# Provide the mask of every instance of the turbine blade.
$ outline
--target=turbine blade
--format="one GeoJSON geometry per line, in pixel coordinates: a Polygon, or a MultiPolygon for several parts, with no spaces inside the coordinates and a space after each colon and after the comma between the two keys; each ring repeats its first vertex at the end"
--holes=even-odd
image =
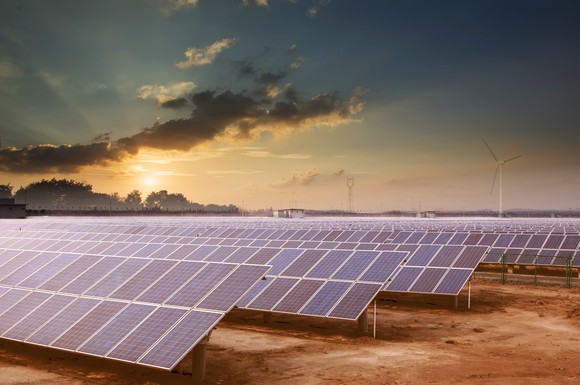
{"type": "Polygon", "coordinates": [[[497,177],[498,171],[500,166],[498,165],[496,168],[494,175],[490,192],[490,196],[491,195],[494,189],[495,183],[497,177]]]}
{"type": "Polygon", "coordinates": [[[488,144],[483,137],[482,140],[483,141],[485,145],[488,149],[492,156],[495,160],[495,161],[499,163],[499,161],[495,154],[494,154],[492,150],[488,144]]]}
{"type": "Polygon", "coordinates": [[[522,155],[519,155],[517,156],[503,161],[504,164],[515,159],[522,157],[522,155]]]}

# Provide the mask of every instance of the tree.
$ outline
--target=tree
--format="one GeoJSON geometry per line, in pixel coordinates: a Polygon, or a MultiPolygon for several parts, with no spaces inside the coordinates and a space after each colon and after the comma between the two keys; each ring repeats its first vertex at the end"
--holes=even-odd
{"type": "Polygon", "coordinates": [[[0,184],[0,198],[10,198],[14,197],[12,195],[13,186],[9,183],[7,184],[0,184]]]}
{"type": "Polygon", "coordinates": [[[17,201],[22,202],[27,201],[30,205],[49,208],[60,208],[86,206],[93,196],[92,185],[82,182],[77,182],[73,180],[62,179],[58,180],[54,178],[50,180],[44,179],[38,182],[34,182],[25,187],[20,187],[14,196],[17,201]]]}
{"type": "Polygon", "coordinates": [[[124,200],[125,204],[131,208],[136,208],[141,207],[142,203],[142,193],[138,190],[133,190],[132,192],[128,193],[124,200]]]}

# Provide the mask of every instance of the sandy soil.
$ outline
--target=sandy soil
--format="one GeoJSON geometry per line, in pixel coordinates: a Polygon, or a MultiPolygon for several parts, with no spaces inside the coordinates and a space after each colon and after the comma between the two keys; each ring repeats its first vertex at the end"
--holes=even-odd
{"type": "MultiPolygon", "coordinates": [[[[351,322],[282,315],[274,315],[272,323],[263,323],[262,314],[236,310],[220,323],[211,336],[207,352],[207,384],[391,384],[579,384],[580,378],[580,289],[518,285],[504,285],[479,279],[472,286],[472,310],[466,310],[466,294],[461,294],[459,310],[449,309],[447,300],[425,296],[386,296],[378,300],[377,339],[358,335],[356,322],[351,322]]],[[[191,384],[191,377],[35,347],[2,340],[0,344],[0,384],[191,384]]],[[[371,334],[373,320],[371,307],[369,318],[371,334]]]]}

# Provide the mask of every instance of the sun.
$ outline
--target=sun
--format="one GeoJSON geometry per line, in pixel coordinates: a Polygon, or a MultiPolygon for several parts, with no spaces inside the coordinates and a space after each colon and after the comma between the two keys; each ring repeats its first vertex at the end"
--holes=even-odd
{"type": "Polygon", "coordinates": [[[148,186],[154,186],[156,183],[155,179],[151,177],[148,177],[143,180],[143,183],[148,186]]]}

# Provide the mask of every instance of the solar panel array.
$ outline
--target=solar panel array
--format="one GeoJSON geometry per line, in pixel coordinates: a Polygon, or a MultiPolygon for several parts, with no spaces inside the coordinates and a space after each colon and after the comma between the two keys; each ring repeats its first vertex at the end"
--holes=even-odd
{"type": "Polygon", "coordinates": [[[207,334],[233,306],[256,310],[346,319],[357,319],[379,291],[458,295],[480,262],[501,263],[505,254],[509,263],[580,266],[580,221],[554,221],[550,223],[529,221],[336,220],[200,219],[119,218],[71,220],[37,218],[24,221],[0,221],[0,337],[157,367],[170,369],[207,334]]]}
{"type": "MultiPolygon", "coordinates": [[[[3,338],[171,370],[264,275],[270,267],[261,265],[203,262],[120,256],[99,255],[86,252],[24,250],[2,246],[0,250],[0,336],[3,338]]],[[[118,255],[122,248],[117,247],[113,249],[118,255]]],[[[59,242],[54,240],[48,244],[55,245],[59,242]]]]}

